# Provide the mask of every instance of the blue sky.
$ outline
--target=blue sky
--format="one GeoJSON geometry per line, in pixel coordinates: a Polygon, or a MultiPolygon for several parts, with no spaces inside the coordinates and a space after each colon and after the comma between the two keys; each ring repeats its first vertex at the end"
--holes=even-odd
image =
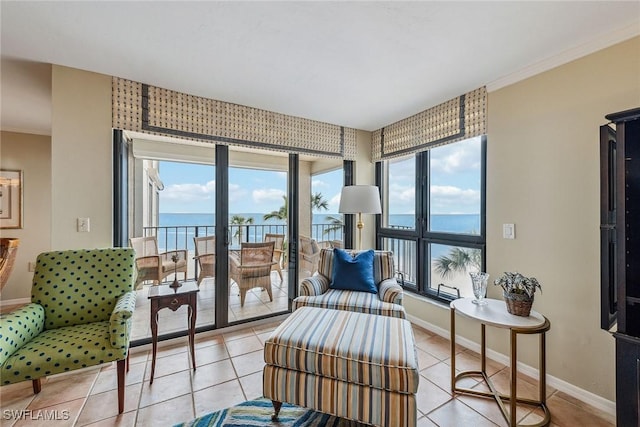
{"type": "MultiPolygon", "coordinates": [[[[215,171],[214,166],[172,162],[160,162],[160,176],[166,188],[160,193],[160,213],[213,213],[215,206],[215,171]]],[[[283,203],[283,197],[286,193],[287,185],[287,176],[286,172],[239,168],[229,168],[229,213],[265,213],[278,210],[283,203]]],[[[342,186],[342,170],[316,175],[312,181],[312,191],[321,193],[329,203],[329,209],[326,213],[337,213],[340,193],[342,186]]]]}
{"type": "MultiPolygon", "coordinates": [[[[433,214],[460,213],[478,213],[480,208],[480,137],[457,143],[431,149],[431,205],[433,214]]],[[[213,213],[215,205],[215,166],[172,162],[160,162],[160,176],[166,188],[160,194],[160,213],[213,213]]],[[[283,172],[238,168],[229,168],[229,213],[265,213],[278,210],[282,205],[287,186],[287,174],[283,172]]],[[[398,159],[391,167],[391,181],[388,214],[415,213],[415,173],[414,160],[398,159]]],[[[332,172],[314,176],[312,180],[312,193],[320,192],[329,203],[327,214],[337,214],[342,183],[342,169],[332,172]]]]}

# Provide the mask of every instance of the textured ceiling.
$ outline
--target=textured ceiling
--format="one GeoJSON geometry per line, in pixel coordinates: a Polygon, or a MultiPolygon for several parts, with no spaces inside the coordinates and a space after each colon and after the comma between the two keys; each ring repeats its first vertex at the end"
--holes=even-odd
{"type": "Polygon", "coordinates": [[[2,128],[46,133],[51,121],[28,102],[50,107],[50,77],[47,84],[42,82],[43,67],[33,69],[30,62],[57,64],[121,77],[187,93],[366,130],[374,130],[483,85],[497,87],[640,33],[640,2],[587,1],[545,2],[172,2],[133,1],[119,2],[1,2],[2,108],[2,128]],[[41,80],[28,85],[28,78],[41,80]],[[25,118],[25,112],[39,112],[25,118]]]}

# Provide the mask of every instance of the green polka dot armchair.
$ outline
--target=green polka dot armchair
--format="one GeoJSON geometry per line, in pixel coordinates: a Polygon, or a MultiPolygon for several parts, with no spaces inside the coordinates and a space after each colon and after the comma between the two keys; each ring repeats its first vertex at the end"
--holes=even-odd
{"type": "Polygon", "coordinates": [[[75,250],[42,253],[38,256],[33,279],[31,303],[12,312],[0,316],[0,375],[2,385],[28,380],[32,380],[35,394],[40,391],[42,377],[109,362],[117,361],[119,413],[123,413],[125,362],[128,356],[132,317],[135,306],[136,295],[133,289],[135,278],[135,254],[132,248],[113,248],[109,249],[75,250]]]}

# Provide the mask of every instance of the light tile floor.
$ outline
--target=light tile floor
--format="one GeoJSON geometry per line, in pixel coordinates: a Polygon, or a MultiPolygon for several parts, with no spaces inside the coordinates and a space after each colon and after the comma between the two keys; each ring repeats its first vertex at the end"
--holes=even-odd
{"type": "MultiPolygon", "coordinates": [[[[151,362],[150,351],[132,351],[126,389],[125,413],[117,415],[116,366],[111,364],[79,372],[56,375],[44,380],[41,393],[34,397],[29,381],[0,388],[0,403],[2,407],[1,426],[168,426],[257,397],[262,396],[263,343],[278,323],[273,322],[222,334],[196,337],[196,371],[191,371],[186,344],[182,342],[159,348],[154,384],[150,386],[149,379],[151,362]],[[57,416],[58,420],[15,419],[14,414],[29,414],[21,410],[30,410],[31,418],[57,416]]],[[[502,426],[506,425],[495,403],[487,399],[460,395],[453,397],[450,392],[450,342],[414,325],[421,377],[417,398],[419,426],[502,426]]],[[[552,414],[552,426],[614,426],[616,421],[612,417],[586,405],[561,392],[548,388],[548,405],[552,414]]],[[[509,384],[508,368],[491,360],[487,367],[498,389],[505,393],[509,384]]],[[[462,347],[457,347],[457,366],[463,369],[479,366],[479,355],[462,347]]],[[[537,389],[536,381],[522,375],[518,383],[520,395],[534,397],[537,389]]],[[[540,419],[540,413],[523,406],[518,408],[519,422],[534,423],[540,419]]],[[[484,387],[473,380],[465,380],[468,387],[484,387]]]]}

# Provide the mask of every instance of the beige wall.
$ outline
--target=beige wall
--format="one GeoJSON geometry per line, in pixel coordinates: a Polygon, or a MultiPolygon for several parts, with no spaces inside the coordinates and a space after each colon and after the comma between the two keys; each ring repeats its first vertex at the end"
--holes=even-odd
{"type": "MultiPolygon", "coordinates": [[[[536,296],[534,309],[546,315],[552,323],[548,336],[548,374],[609,400],[615,400],[613,337],[599,328],[599,126],[606,123],[606,114],[640,106],[640,38],[635,38],[489,94],[489,124],[487,158],[487,268],[493,279],[504,271],[517,271],[537,277],[542,283],[543,293],[536,296]],[[516,240],[505,240],[501,238],[502,223],[516,223],[516,240]]],[[[406,309],[413,315],[447,329],[449,325],[448,310],[409,298],[406,309]]],[[[520,348],[521,361],[537,368],[537,343],[526,336],[520,348]]],[[[508,354],[508,337],[490,330],[489,346],[503,354],[508,354]]],[[[477,340],[476,328],[465,322],[457,331],[465,337],[477,340]]],[[[498,288],[492,286],[488,295],[493,298],[502,298],[498,288]]]]}
{"type": "Polygon", "coordinates": [[[0,237],[15,237],[20,239],[20,243],[15,264],[8,282],[2,291],[2,301],[26,298],[30,297],[33,273],[28,271],[28,262],[34,262],[38,254],[49,249],[51,244],[51,189],[50,185],[51,177],[51,139],[47,136],[8,132],[0,132],[0,169],[23,170],[23,229],[0,229],[0,237]]]}
{"type": "Polygon", "coordinates": [[[111,116],[111,77],[54,65],[52,69],[52,133],[51,137],[52,153],[52,223],[51,244],[53,250],[63,249],[107,247],[112,245],[112,139],[111,116]],[[77,232],[76,221],[78,217],[90,219],[90,233],[77,232]]]}

